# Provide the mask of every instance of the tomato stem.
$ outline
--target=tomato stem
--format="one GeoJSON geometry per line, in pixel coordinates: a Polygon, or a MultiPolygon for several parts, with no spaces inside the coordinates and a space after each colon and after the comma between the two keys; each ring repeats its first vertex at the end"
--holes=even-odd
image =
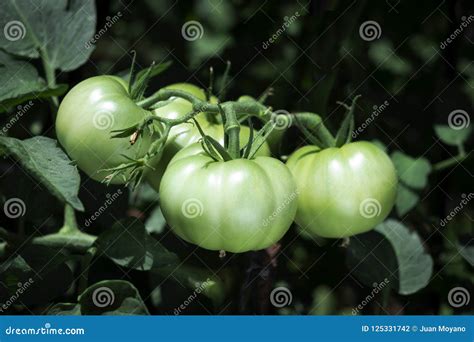
{"type": "Polygon", "coordinates": [[[311,142],[319,147],[323,148],[334,147],[336,142],[334,137],[326,127],[323,122],[320,116],[314,113],[308,112],[301,113],[295,113],[294,115],[296,124],[305,135],[311,142]]]}
{"type": "Polygon", "coordinates": [[[222,107],[225,115],[226,120],[224,127],[225,132],[228,136],[228,151],[232,159],[240,158],[240,138],[239,140],[240,126],[239,122],[237,119],[236,113],[232,102],[222,107]]]}
{"type": "Polygon", "coordinates": [[[436,171],[441,171],[460,163],[468,157],[464,154],[460,154],[456,156],[439,162],[433,165],[433,170],[436,171]]]}

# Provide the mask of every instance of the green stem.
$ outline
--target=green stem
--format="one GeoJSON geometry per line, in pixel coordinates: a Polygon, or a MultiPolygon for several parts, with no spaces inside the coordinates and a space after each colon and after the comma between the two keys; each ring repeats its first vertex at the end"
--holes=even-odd
{"type": "Polygon", "coordinates": [[[59,231],[59,233],[64,234],[68,234],[73,233],[80,232],[75,215],[74,209],[68,204],[66,204],[64,210],[64,222],[63,226],[59,231]]]}
{"type": "Polygon", "coordinates": [[[295,113],[294,115],[296,123],[304,127],[318,139],[324,146],[318,146],[321,147],[334,147],[336,142],[334,137],[326,127],[323,122],[320,116],[314,113],[308,112],[304,112],[302,113],[295,113]]]}
{"type": "Polygon", "coordinates": [[[97,247],[90,247],[86,252],[82,259],[81,264],[80,273],[81,271],[80,277],[78,281],[78,294],[80,294],[86,290],[88,286],[88,279],[89,275],[90,265],[97,251],[97,247]]]}
{"type": "Polygon", "coordinates": [[[240,157],[240,143],[239,139],[240,127],[239,121],[237,120],[236,111],[232,103],[222,107],[226,118],[225,124],[224,126],[225,132],[228,136],[228,151],[233,160],[240,157]]]}
{"type": "Polygon", "coordinates": [[[32,245],[39,245],[48,247],[56,249],[61,249],[65,248],[73,252],[84,253],[93,245],[97,237],[93,235],[86,234],[81,232],[82,233],[73,234],[69,235],[57,233],[55,234],[51,234],[33,238],[31,242],[32,245]]]}
{"type": "Polygon", "coordinates": [[[437,163],[433,165],[433,171],[441,171],[462,162],[462,161],[466,159],[467,156],[464,154],[459,154],[459,155],[442,161],[437,163]]]}
{"type": "MultiPolygon", "coordinates": [[[[42,50],[41,53],[41,57],[44,70],[47,83],[48,87],[53,89],[56,85],[55,71],[50,62],[49,57],[46,51],[47,50],[42,50]]],[[[51,99],[53,104],[55,108],[53,109],[57,110],[59,103],[58,98],[54,95],[51,99]]]]}
{"type": "MultiPolygon", "coordinates": [[[[193,110],[199,112],[206,112],[216,114],[220,113],[218,104],[211,104],[196,97],[191,94],[184,91],[171,89],[162,89],[149,97],[137,102],[137,105],[145,109],[148,109],[160,101],[166,101],[173,97],[177,97],[185,99],[193,105],[193,110]]],[[[248,115],[263,118],[268,108],[256,101],[240,102],[229,101],[224,103],[227,105],[232,105],[233,109],[239,116],[248,115]]],[[[189,118],[184,117],[179,119],[175,119],[175,122],[181,121],[181,123],[189,120],[189,118]]],[[[162,122],[166,122],[163,119],[162,122]]]]}

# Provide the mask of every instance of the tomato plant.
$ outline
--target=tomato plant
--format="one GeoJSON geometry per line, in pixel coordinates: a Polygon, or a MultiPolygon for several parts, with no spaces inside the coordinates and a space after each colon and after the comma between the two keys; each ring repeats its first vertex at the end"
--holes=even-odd
{"type": "Polygon", "coordinates": [[[295,221],[300,227],[319,236],[331,238],[340,238],[362,233],[371,229],[384,220],[390,212],[395,202],[397,186],[397,175],[393,164],[388,156],[377,146],[368,142],[361,141],[348,144],[338,148],[330,148],[322,150],[315,146],[306,146],[299,149],[292,154],[288,160],[287,164],[295,178],[300,194],[298,201],[298,209],[295,221]]]}
{"type": "Polygon", "coordinates": [[[466,1],[420,2],[414,11],[406,2],[351,2],[349,8],[340,2],[271,2],[217,1],[173,2],[172,7],[157,1],[37,1],[3,0],[0,15],[0,235],[0,312],[9,315],[35,314],[82,315],[278,314],[282,315],[415,314],[471,314],[473,274],[472,111],[474,75],[470,50],[471,19],[466,1]]]}
{"type": "Polygon", "coordinates": [[[207,249],[229,251],[235,253],[262,249],[270,246],[279,240],[289,228],[296,212],[296,187],[290,172],[282,162],[270,157],[257,157],[253,159],[237,159],[229,161],[215,161],[203,151],[200,144],[194,144],[177,153],[170,163],[163,177],[160,189],[161,204],[163,213],[173,231],[185,240],[207,249]]]}
{"type": "MultiPolygon", "coordinates": [[[[86,174],[96,180],[101,181],[111,173],[102,170],[115,167],[125,162],[130,158],[135,159],[144,155],[150,144],[151,136],[147,134],[136,144],[131,146],[128,139],[111,139],[111,130],[131,126],[146,117],[147,111],[137,106],[128,93],[126,81],[114,76],[97,76],[82,81],[70,90],[61,102],[56,119],[56,133],[59,141],[69,155],[86,174]]],[[[114,177],[110,183],[125,183],[126,177],[114,177]]]]}

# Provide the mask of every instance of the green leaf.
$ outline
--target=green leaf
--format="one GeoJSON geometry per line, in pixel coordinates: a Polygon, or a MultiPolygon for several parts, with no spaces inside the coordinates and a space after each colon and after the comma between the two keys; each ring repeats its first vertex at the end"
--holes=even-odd
{"type": "Polygon", "coordinates": [[[313,292],[313,300],[309,314],[314,315],[334,315],[337,311],[337,299],[336,295],[332,289],[328,286],[324,285],[319,285],[313,292]]]}
{"type": "MultiPolygon", "coordinates": [[[[192,290],[194,295],[203,294],[211,300],[216,308],[223,303],[226,295],[226,290],[224,282],[212,272],[207,269],[192,266],[182,265],[160,269],[155,272],[165,278],[171,278],[175,280],[180,284],[183,285],[192,290]]],[[[161,284],[162,280],[158,283],[161,284]]]]}
{"type": "Polygon", "coordinates": [[[413,188],[418,189],[422,189],[426,186],[428,181],[428,177],[432,169],[430,162],[425,158],[421,157],[416,159],[409,156],[399,151],[395,151],[391,156],[393,162],[398,173],[399,179],[406,185],[413,188]]]}
{"type": "Polygon", "coordinates": [[[433,268],[433,261],[430,255],[425,252],[423,244],[418,234],[411,231],[399,221],[388,219],[374,229],[385,236],[390,242],[396,255],[398,264],[399,284],[398,293],[406,295],[411,294],[416,292],[428,284],[432,274],[433,268]]]}
{"type": "Polygon", "coordinates": [[[7,264],[2,266],[0,273],[0,302],[3,303],[9,298],[16,295],[15,303],[28,305],[43,304],[48,302],[55,298],[64,294],[70,287],[73,280],[73,274],[66,262],[71,258],[65,252],[43,246],[27,245],[22,248],[20,255],[12,256],[7,264]],[[21,296],[18,295],[21,289],[21,296]]]}
{"type": "Polygon", "coordinates": [[[57,303],[52,307],[48,310],[47,315],[64,315],[68,316],[77,315],[81,315],[80,305],[79,304],[69,303],[57,303]]]}
{"type": "Polygon", "coordinates": [[[83,211],[84,207],[78,196],[80,181],[80,177],[76,166],[71,165],[71,161],[63,151],[58,146],[56,140],[41,136],[23,140],[6,137],[0,137],[0,147],[3,147],[8,155],[12,155],[23,167],[26,170],[48,189],[50,193],[60,200],[61,202],[70,204],[74,209],[83,211]]]}
{"type": "MultiPolygon", "coordinates": [[[[0,89],[0,113],[5,111],[14,106],[30,100],[41,98],[47,98],[53,96],[58,96],[64,94],[67,89],[67,85],[59,85],[53,88],[48,88],[45,81],[39,77],[38,73],[34,66],[27,62],[21,61],[16,61],[6,54],[0,51],[0,83],[2,86],[0,89]]],[[[35,104],[31,102],[28,107],[25,106],[26,111],[35,104]]]]}
{"type": "Polygon", "coordinates": [[[145,223],[145,227],[147,231],[147,232],[152,233],[158,234],[162,233],[166,225],[166,221],[159,205],[157,205],[153,210],[145,223]]]}
{"type": "Polygon", "coordinates": [[[387,279],[392,288],[397,288],[397,262],[396,255],[389,241],[382,235],[374,230],[370,232],[358,235],[355,238],[351,238],[346,257],[346,263],[348,267],[356,277],[361,282],[368,286],[372,286],[380,283],[387,279]]]}
{"type": "Polygon", "coordinates": [[[433,269],[433,261],[430,255],[425,253],[423,245],[417,233],[409,230],[406,226],[395,220],[389,219],[377,226],[374,231],[359,235],[351,241],[348,249],[347,264],[359,280],[369,286],[383,281],[386,277],[389,281],[389,285],[403,295],[413,294],[427,285],[431,277],[433,269]]]}
{"type": "Polygon", "coordinates": [[[467,126],[461,129],[453,129],[446,125],[435,125],[434,128],[436,134],[440,139],[443,142],[448,145],[456,146],[461,144],[465,142],[468,138],[471,132],[471,127],[467,126]]]}
{"type": "Polygon", "coordinates": [[[98,249],[98,253],[102,253],[113,261],[118,265],[144,271],[171,265],[178,263],[178,258],[175,254],[170,252],[160,244],[157,240],[150,236],[141,222],[133,218],[129,218],[118,222],[110,229],[101,234],[97,239],[95,243],[98,249]]]}
{"type": "Polygon", "coordinates": [[[462,246],[462,245],[458,243],[456,247],[457,247],[458,250],[460,255],[472,266],[470,267],[474,267],[474,246],[462,246]]]}
{"type": "Polygon", "coordinates": [[[397,189],[396,206],[397,213],[400,217],[404,215],[416,206],[420,199],[417,193],[414,192],[407,187],[400,183],[397,189]]]}
{"type": "Polygon", "coordinates": [[[96,13],[94,0],[38,0],[33,4],[28,0],[4,0],[2,4],[2,10],[0,14],[0,27],[4,29],[4,34],[0,35],[0,47],[10,53],[31,58],[37,58],[41,55],[46,59],[48,64],[55,69],[60,69],[64,71],[72,71],[87,61],[93,50],[92,40],[96,27],[96,13]]]}
{"type": "Polygon", "coordinates": [[[408,59],[405,59],[395,53],[395,50],[391,42],[383,39],[373,42],[369,45],[368,56],[378,68],[384,69],[396,75],[405,76],[410,74],[413,68],[408,59]]]}
{"type": "Polygon", "coordinates": [[[81,305],[81,315],[149,315],[148,310],[135,286],[129,282],[121,280],[105,280],[97,283],[89,287],[80,295],[78,300],[81,305]]]}

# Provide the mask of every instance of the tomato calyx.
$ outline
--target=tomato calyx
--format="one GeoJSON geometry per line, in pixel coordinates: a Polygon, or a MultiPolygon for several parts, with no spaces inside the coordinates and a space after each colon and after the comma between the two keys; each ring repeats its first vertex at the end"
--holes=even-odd
{"type": "Polygon", "coordinates": [[[309,112],[295,113],[294,116],[296,125],[302,132],[306,138],[312,145],[316,145],[322,149],[333,147],[340,147],[351,142],[352,138],[352,132],[354,128],[354,114],[356,102],[360,97],[360,94],[354,97],[350,106],[344,103],[338,101],[337,103],[346,109],[347,113],[342,123],[337,132],[337,133],[335,138],[325,126],[321,117],[314,113],[309,112]]]}
{"type": "MultiPolygon", "coordinates": [[[[185,123],[190,123],[196,125],[201,133],[204,150],[215,160],[229,160],[241,158],[251,159],[265,142],[275,125],[273,121],[268,119],[273,111],[256,100],[243,102],[231,101],[213,103],[203,100],[184,90],[163,88],[147,98],[137,101],[136,104],[146,110],[150,111],[148,116],[135,125],[121,129],[112,131],[112,138],[120,138],[129,137],[131,144],[139,143],[145,133],[158,133],[159,137],[150,146],[145,156],[110,169],[102,170],[109,172],[115,177],[126,171],[132,170],[128,183],[132,182],[136,186],[141,179],[145,167],[150,167],[150,159],[162,153],[172,127],[185,123]],[[210,113],[215,117],[221,116],[221,123],[224,127],[225,137],[223,146],[204,132],[194,118],[200,113],[210,113]],[[180,118],[166,118],[154,115],[150,110],[162,107],[176,99],[184,99],[192,105],[192,110],[180,118]],[[252,129],[249,141],[241,150],[239,138],[240,122],[255,116],[266,123],[260,131],[255,134],[252,129]]],[[[211,99],[212,93],[211,85],[207,91],[207,98],[211,99]]]]}

